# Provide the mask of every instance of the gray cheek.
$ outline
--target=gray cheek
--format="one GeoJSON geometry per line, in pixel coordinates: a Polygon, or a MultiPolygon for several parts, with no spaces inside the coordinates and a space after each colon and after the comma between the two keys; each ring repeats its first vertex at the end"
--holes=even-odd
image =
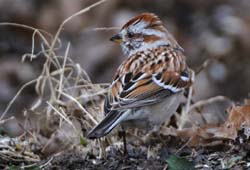
{"type": "Polygon", "coordinates": [[[136,48],[140,48],[142,46],[143,42],[143,40],[141,39],[136,40],[133,44],[134,47],[136,48]]]}
{"type": "Polygon", "coordinates": [[[122,50],[124,54],[128,55],[130,50],[129,49],[125,44],[123,45],[122,46],[122,50]]]}
{"type": "Polygon", "coordinates": [[[139,42],[137,42],[136,48],[138,48],[142,46],[143,42],[141,41],[139,42]]]}

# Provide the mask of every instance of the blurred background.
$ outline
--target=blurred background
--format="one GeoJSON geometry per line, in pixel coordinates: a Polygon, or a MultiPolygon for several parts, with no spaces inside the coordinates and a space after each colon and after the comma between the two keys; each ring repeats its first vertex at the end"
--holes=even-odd
{"type": "MultiPolygon", "coordinates": [[[[121,50],[119,46],[109,41],[109,38],[119,30],[99,31],[94,28],[111,27],[120,27],[132,17],[143,12],[152,12],[158,15],[163,21],[168,30],[175,36],[179,43],[185,50],[189,66],[194,69],[198,68],[206,59],[216,59],[196,77],[194,99],[195,101],[213,96],[220,95],[227,96],[235,101],[240,101],[249,96],[250,88],[250,18],[249,12],[250,6],[250,0],[211,0],[207,1],[201,0],[111,0],[70,21],[65,27],[60,37],[62,41],[62,46],[58,53],[64,54],[68,42],[72,43],[69,56],[75,61],[79,63],[86,71],[94,83],[105,83],[110,82],[115,70],[126,56],[122,55],[121,50]]],[[[21,86],[25,83],[37,77],[42,69],[44,58],[41,56],[31,62],[27,61],[21,64],[21,58],[23,54],[31,52],[32,38],[32,31],[20,28],[7,26],[0,26],[0,115],[21,86]]],[[[47,31],[54,35],[63,20],[78,11],[97,1],[91,0],[71,0],[0,0],[0,22],[12,22],[29,25],[47,31]]],[[[10,110],[9,115],[19,112],[29,107],[35,97],[35,93],[34,86],[29,86],[22,93],[10,110]]],[[[39,39],[37,39],[35,45],[35,52],[41,51],[39,39]]]]}

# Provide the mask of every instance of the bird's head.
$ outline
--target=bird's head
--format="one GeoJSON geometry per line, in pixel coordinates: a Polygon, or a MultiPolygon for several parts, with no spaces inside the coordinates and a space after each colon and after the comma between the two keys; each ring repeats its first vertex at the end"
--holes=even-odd
{"type": "Polygon", "coordinates": [[[149,48],[154,48],[160,45],[169,45],[175,47],[179,47],[178,43],[176,41],[163,25],[161,21],[155,14],[151,13],[143,13],[128,21],[121,29],[119,33],[111,38],[110,40],[117,43],[121,45],[124,53],[128,55],[131,55],[139,51],[141,51],[145,50],[149,48]]]}

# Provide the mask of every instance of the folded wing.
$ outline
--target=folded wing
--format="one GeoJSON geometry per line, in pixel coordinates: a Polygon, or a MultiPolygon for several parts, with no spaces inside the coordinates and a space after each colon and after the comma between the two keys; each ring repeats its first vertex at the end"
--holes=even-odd
{"type": "MultiPolygon", "coordinates": [[[[114,80],[112,84],[107,98],[105,102],[105,113],[109,113],[109,111],[114,110],[120,110],[154,104],[173,94],[177,93],[181,91],[185,88],[191,85],[192,81],[191,75],[191,71],[187,68],[185,63],[184,57],[181,51],[169,51],[165,48],[160,54],[156,52],[154,57],[150,52],[151,56],[146,56],[148,60],[142,59],[137,56],[133,56],[124,62],[119,68],[117,72],[114,80]],[[176,65],[173,68],[172,65],[176,65]],[[146,62],[140,62],[142,61],[147,61],[146,62]]],[[[143,58],[146,54],[142,55],[143,58]]]]}

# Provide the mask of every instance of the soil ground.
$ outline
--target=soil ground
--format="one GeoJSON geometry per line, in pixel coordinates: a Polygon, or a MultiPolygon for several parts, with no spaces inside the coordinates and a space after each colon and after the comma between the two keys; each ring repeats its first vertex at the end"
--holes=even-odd
{"type": "Polygon", "coordinates": [[[168,169],[168,165],[166,161],[170,155],[177,153],[177,155],[184,157],[191,161],[194,165],[195,169],[204,170],[219,170],[223,169],[238,170],[245,170],[250,169],[250,156],[248,147],[250,146],[247,144],[242,146],[236,142],[227,142],[220,145],[205,147],[196,147],[198,148],[185,147],[178,151],[179,147],[184,142],[172,137],[166,141],[167,144],[161,148],[159,150],[156,158],[151,158],[147,159],[146,156],[145,150],[141,149],[142,147],[136,149],[134,148],[133,152],[129,152],[130,156],[126,158],[122,155],[121,151],[113,149],[114,150],[106,155],[108,155],[106,159],[96,159],[94,155],[89,155],[84,157],[82,153],[76,151],[72,151],[63,153],[56,157],[47,165],[45,169],[62,170],[129,170],[159,170],[168,169]]]}

